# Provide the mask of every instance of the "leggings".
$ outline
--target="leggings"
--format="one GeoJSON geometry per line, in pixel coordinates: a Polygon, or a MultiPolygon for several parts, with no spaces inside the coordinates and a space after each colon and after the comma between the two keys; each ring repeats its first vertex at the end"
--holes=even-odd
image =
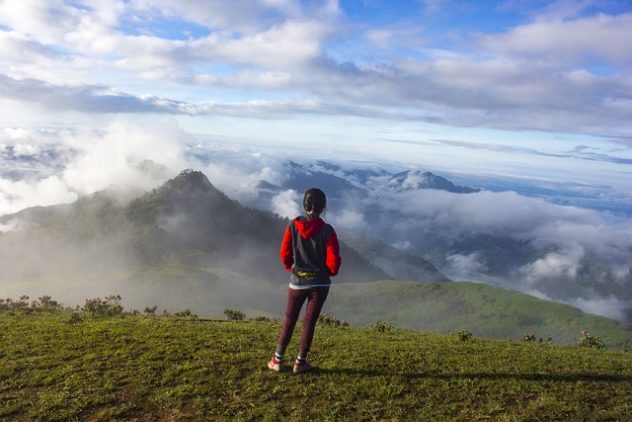
{"type": "Polygon", "coordinates": [[[284,352],[291,339],[303,303],[307,300],[307,304],[303,322],[299,354],[305,358],[310,349],[314,334],[316,324],[321,310],[329,292],[329,287],[315,287],[307,289],[288,289],[285,316],[283,326],[278,341],[278,346],[277,351],[284,352]]]}

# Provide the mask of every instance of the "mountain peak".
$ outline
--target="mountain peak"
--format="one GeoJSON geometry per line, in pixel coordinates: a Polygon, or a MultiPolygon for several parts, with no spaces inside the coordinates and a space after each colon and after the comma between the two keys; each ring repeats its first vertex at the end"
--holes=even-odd
{"type": "Polygon", "coordinates": [[[448,180],[440,176],[438,176],[430,172],[424,172],[420,170],[410,170],[395,174],[391,177],[390,186],[399,190],[404,191],[423,189],[434,189],[443,190],[456,193],[472,193],[477,192],[480,190],[462,186],[457,186],[448,180]]]}
{"type": "Polygon", "coordinates": [[[174,178],[166,182],[163,186],[164,188],[182,193],[205,193],[216,189],[202,172],[191,169],[185,169],[174,178]]]}

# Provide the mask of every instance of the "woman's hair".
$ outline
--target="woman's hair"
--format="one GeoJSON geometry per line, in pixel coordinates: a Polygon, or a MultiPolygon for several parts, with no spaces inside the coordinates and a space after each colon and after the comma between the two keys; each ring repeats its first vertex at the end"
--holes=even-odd
{"type": "Polygon", "coordinates": [[[310,214],[314,214],[319,215],[323,212],[326,207],[326,202],[327,202],[325,194],[323,191],[317,188],[310,188],[305,192],[303,200],[303,206],[305,211],[310,214]]]}

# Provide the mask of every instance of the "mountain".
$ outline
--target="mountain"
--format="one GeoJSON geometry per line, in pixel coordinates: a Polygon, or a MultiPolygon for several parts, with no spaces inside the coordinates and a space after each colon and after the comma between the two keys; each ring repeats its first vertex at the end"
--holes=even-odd
{"type": "Polygon", "coordinates": [[[450,280],[444,275],[430,262],[424,258],[407,253],[376,239],[354,233],[345,231],[344,236],[349,245],[375,266],[381,269],[395,279],[425,282],[445,282],[450,280]]]}
{"type": "MultiPolygon", "coordinates": [[[[289,160],[284,165],[284,172],[287,176],[284,183],[276,188],[281,190],[292,189],[302,192],[311,187],[320,187],[330,196],[337,200],[349,195],[360,194],[366,194],[370,190],[385,188],[397,191],[404,191],[422,189],[429,189],[442,190],[455,193],[475,193],[481,190],[464,186],[457,186],[445,178],[429,172],[423,172],[419,170],[410,170],[395,172],[379,167],[366,168],[362,167],[352,168],[345,168],[339,165],[320,160],[313,163],[300,164],[289,160]]],[[[267,187],[274,186],[267,181],[262,181],[262,185],[267,187]]]]}
{"type": "MultiPolygon", "coordinates": [[[[279,263],[278,250],[287,221],[265,211],[244,207],[215,188],[201,172],[186,171],[160,187],[130,201],[122,199],[112,192],[100,192],[68,205],[27,209],[17,214],[1,217],[0,224],[18,220],[21,229],[0,235],[0,253],[3,269],[0,279],[8,280],[57,274],[109,272],[111,268],[133,271],[144,267],[178,265],[196,268],[220,267],[231,269],[239,273],[287,284],[288,276],[279,263]]],[[[344,267],[337,281],[365,281],[388,278],[387,274],[371,264],[342,241],[341,246],[344,267]]]]}
{"type": "Polygon", "coordinates": [[[473,193],[478,192],[481,190],[462,186],[457,186],[448,180],[440,176],[435,175],[430,172],[423,172],[416,170],[408,170],[392,175],[387,182],[387,186],[391,189],[399,191],[405,191],[423,189],[429,189],[442,190],[455,193],[473,193]]]}

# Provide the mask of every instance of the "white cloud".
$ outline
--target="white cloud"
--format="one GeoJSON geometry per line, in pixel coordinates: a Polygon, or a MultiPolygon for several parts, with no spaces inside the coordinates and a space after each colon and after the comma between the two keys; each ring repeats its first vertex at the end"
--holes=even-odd
{"type": "Polygon", "coordinates": [[[454,279],[471,279],[474,274],[479,277],[485,273],[487,269],[486,265],[481,260],[479,253],[474,252],[470,254],[454,254],[447,257],[447,263],[449,271],[448,276],[454,279]]]}
{"type": "Polygon", "coordinates": [[[363,213],[350,209],[343,209],[341,210],[332,211],[331,213],[327,212],[326,214],[330,214],[330,219],[342,227],[349,229],[364,229],[367,225],[363,213]]]}
{"type": "Polygon", "coordinates": [[[154,180],[154,174],[143,171],[142,164],[148,160],[157,164],[166,166],[171,173],[163,175],[167,178],[185,167],[183,154],[184,134],[171,122],[153,120],[151,126],[137,125],[122,121],[114,121],[101,136],[91,133],[82,133],[68,137],[64,140],[65,144],[77,152],[77,156],[64,170],[63,179],[72,189],[81,194],[85,194],[108,188],[120,188],[145,189],[155,186],[160,180],[154,180]]]}
{"type": "Polygon", "coordinates": [[[26,143],[18,143],[14,144],[14,153],[19,156],[27,156],[34,155],[40,152],[40,147],[37,145],[26,143]]]}
{"type": "Polygon", "coordinates": [[[588,299],[580,298],[572,301],[571,303],[586,312],[604,316],[618,320],[625,320],[625,316],[622,310],[629,307],[629,304],[619,298],[618,298],[612,296],[607,298],[594,298],[588,299]]]}
{"type": "Polygon", "coordinates": [[[75,201],[78,197],[77,193],[70,190],[66,183],[56,176],[51,176],[44,179],[33,182],[17,181],[11,181],[0,178],[0,215],[12,213],[28,207],[52,205],[62,203],[67,203],[75,201]]]}
{"type": "Polygon", "coordinates": [[[623,14],[614,16],[600,14],[571,20],[549,19],[518,26],[511,30],[500,35],[486,35],[481,38],[482,44],[495,54],[506,55],[523,58],[530,57],[539,61],[545,61],[562,64],[567,67],[584,63],[597,57],[610,63],[632,64],[632,51],[621,41],[627,39],[632,22],[632,14],[623,14]]]}
{"type": "MultiPolygon", "coordinates": [[[[23,180],[15,180],[0,179],[0,215],[13,213],[27,207],[71,202],[84,195],[105,189],[132,190],[146,190],[173,176],[186,167],[184,156],[184,136],[175,123],[168,120],[152,120],[150,125],[122,120],[115,120],[101,133],[93,131],[61,132],[56,147],[58,151],[71,150],[68,161],[56,163],[62,167],[58,171],[47,169],[46,172],[54,171],[55,174],[41,178],[35,177],[23,180]]],[[[41,146],[17,143],[12,146],[16,155],[32,155],[41,153],[41,146]]]]}
{"type": "Polygon", "coordinates": [[[290,189],[282,192],[274,196],[271,201],[271,210],[280,216],[288,218],[293,218],[299,215],[299,209],[298,205],[299,201],[299,194],[294,190],[290,189]]]}
{"type": "Polygon", "coordinates": [[[4,133],[6,137],[10,140],[23,140],[28,139],[31,135],[31,131],[25,128],[19,127],[8,127],[4,129],[4,133]]]}
{"type": "Polygon", "coordinates": [[[560,252],[553,252],[548,254],[543,258],[537,260],[519,269],[524,275],[526,281],[532,283],[544,279],[558,279],[566,277],[571,278],[576,278],[581,260],[585,254],[585,250],[580,246],[576,245],[573,247],[567,248],[560,252]]]}
{"type": "MultiPolygon", "coordinates": [[[[629,117],[632,106],[623,94],[632,88],[628,68],[632,61],[632,53],[618,40],[625,39],[632,14],[611,15],[597,14],[581,17],[567,11],[564,18],[553,18],[550,10],[540,12],[545,16],[503,32],[470,37],[467,53],[437,49],[416,25],[368,28],[362,33],[382,50],[369,51],[374,58],[365,64],[365,54],[333,62],[327,49],[330,36],[344,34],[345,24],[338,2],[308,3],[286,0],[210,2],[162,0],[75,2],[26,2],[0,2],[0,22],[11,29],[0,33],[0,56],[5,62],[2,96],[41,103],[51,110],[62,108],[91,112],[151,112],[207,114],[290,116],[297,113],[366,116],[382,119],[429,121],[451,125],[629,135],[632,128],[629,117]],[[195,22],[204,30],[188,38],[174,39],[155,29],[164,20],[186,25],[195,22]],[[209,89],[207,98],[216,98],[215,87],[238,93],[239,101],[228,102],[224,99],[194,102],[190,99],[204,97],[199,88],[209,89]],[[613,67],[611,74],[597,75],[588,67],[596,57],[613,67]],[[138,34],[122,30],[131,22],[138,22],[138,34]],[[419,51],[428,58],[422,60],[404,51],[419,51]],[[276,92],[274,101],[260,91],[276,92]]],[[[426,2],[430,9],[442,6],[443,1],[426,2]]]]}

